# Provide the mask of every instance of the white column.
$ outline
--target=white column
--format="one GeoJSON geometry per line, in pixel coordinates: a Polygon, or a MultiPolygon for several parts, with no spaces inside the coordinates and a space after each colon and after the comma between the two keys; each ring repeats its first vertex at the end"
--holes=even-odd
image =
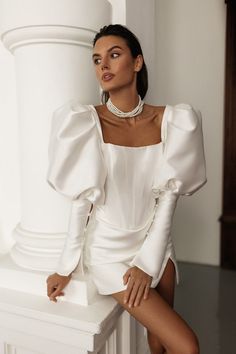
{"type": "MultiPolygon", "coordinates": [[[[60,195],[50,188],[46,182],[46,174],[48,163],[48,143],[52,113],[54,109],[69,99],[78,97],[81,103],[98,103],[100,98],[99,89],[92,64],[92,41],[97,31],[104,25],[110,22],[111,6],[107,0],[69,0],[49,0],[0,0],[0,29],[3,43],[15,58],[16,85],[19,125],[19,163],[21,182],[21,219],[13,231],[13,236],[16,242],[9,255],[5,255],[0,262],[0,285],[9,288],[38,294],[45,295],[45,280],[48,273],[54,272],[66,235],[68,222],[70,201],[60,195]],[[35,286],[30,285],[33,281],[35,286]]],[[[90,280],[86,282],[84,278],[75,274],[69,285],[64,300],[87,305],[97,293],[90,280]],[[87,286],[91,283],[91,291],[87,286]],[[79,285],[80,291],[75,291],[79,285]]]]}
{"type": "MultiPolygon", "coordinates": [[[[152,0],[147,4],[138,0],[72,0],[68,1],[64,0],[0,0],[0,30],[4,44],[14,56],[16,65],[19,130],[19,138],[21,182],[21,219],[13,232],[16,243],[11,252],[0,259],[0,352],[7,353],[11,351],[23,354],[64,352],[77,353],[136,354],[138,328],[143,327],[126,312],[121,316],[123,310],[112,297],[99,296],[88,278],[83,279],[80,274],[75,273],[67,288],[66,297],[60,298],[57,304],[48,301],[45,280],[48,274],[54,270],[66,235],[69,207],[69,202],[49,188],[45,181],[47,164],[47,151],[51,114],[54,109],[68,99],[78,97],[82,103],[99,103],[99,91],[93,72],[91,57],[91,42],[97,30],[110,22],[123,23],[136,32],[144,49],[147,64],[153,57],[153,50],[150,37],[154,17],[153,5],[156,1],[152,0]],[[135,10],[136,18],[132,18],[133,6],[140,10],[135,10]],[[140,28],[136,26],[145,18],[146,22],[140,28]],[[85,308],[72,304],[91,305],[85,308]]],[[[142,353],[147,349],[141,348],[142,353]]]]}

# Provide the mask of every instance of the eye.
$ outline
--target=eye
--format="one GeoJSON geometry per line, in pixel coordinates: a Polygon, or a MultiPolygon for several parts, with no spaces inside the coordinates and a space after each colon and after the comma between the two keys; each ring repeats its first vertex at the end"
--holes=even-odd
{"type": "Polygon", "coordinates": [[[94,64],[97,65],[99,64],[101,59],[97,58],[95,59],[94,60],[94,64]]]}
{"type": "Polygon", "coordinates": [[[111,55],[112,58],[117,58],[120,54],[116,52],[113,52],[111,55]]]}
{"type": "MultiPolygon", "coordinates": [[[[99,65],[101,62],[101,58],[95,58],[93,61],[95,65],[99,65]]],[[[111,54],[111,58],[116,58],[120,56],[120,53],[114,52],[112,53],[111,54]]]]}

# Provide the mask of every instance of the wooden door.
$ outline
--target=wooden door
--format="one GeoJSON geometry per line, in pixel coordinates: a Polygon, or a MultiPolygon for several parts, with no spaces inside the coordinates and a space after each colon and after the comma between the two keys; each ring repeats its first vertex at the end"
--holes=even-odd
{"type": "Polygon", "coordinates": [[[223,206],[222,215],[219,220],[221,223],[221,266],[227,268],[236,269],[236,0],[225,0],[227,8],[226,47],[225,83],[225,97],[224,120],[224,159],[223,182],[223,206]]]}

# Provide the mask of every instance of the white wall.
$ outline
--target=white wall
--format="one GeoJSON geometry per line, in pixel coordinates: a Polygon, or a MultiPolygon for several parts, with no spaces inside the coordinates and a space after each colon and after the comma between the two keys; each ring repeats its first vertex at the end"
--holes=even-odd
{"type": "Polygon", "coordinates": [[[225,45],[226,6],[223,0],[156,0],[156,41],[157,45],[156,62],[156,105],[175,104],[183,102],[189,103],[202,112],[208,183],[192,197],[183,197],[179,201],[174,220],[173,235],[178,260],[218,265],[220,261],[220,224],[217,220],[221,214],[222,202],[223,138],[224,79],[225,45]]]}

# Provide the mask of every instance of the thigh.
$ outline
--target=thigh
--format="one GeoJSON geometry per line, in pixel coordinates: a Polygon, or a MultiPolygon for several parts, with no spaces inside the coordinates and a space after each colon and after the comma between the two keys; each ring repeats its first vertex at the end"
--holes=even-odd
{"type": "Polygon", "coordinates": [[[176,278],[175,270],[175,266],[171,258],[169,258],[166,266],[162,276],[158,284],[155,288],[156,291],[167,301],[170,306],[174,307],[174,302],[175,282],[175,276],[176,278]]]}
{"type": "MultiPolygon", "coordinates": [[[[162,276],[157,286],[154,288],[162,297],[173,309],[174,306],[174,301],[175,279],[175,266],[171,258],[169,258],[166,265],[162,276]]],[[[153,348],[154,353],[163,353],[165,352],[163,347],[159,339],[156,335],[152,334],[147,328],[147,337],[150,348],[153,348]]]]}
{"type": "MultiPolygon", "coordinates": [[[[139,305],[140,306],[128,308],[128,303],[124,304],[123,300],[125,291],[116,292],[110,295],[117,300],[121,306],[122,306],[151,333],[157,337],[162,345],[167,349],[174,351],[178,348],[186,353],[186,349],[193,341],[197,341],[197,337],[187,323],[171,306],[159,293],[156,289],[150,287],[148,299],[142,299],[139,305]]],[[[160,286],[166,294],[166,278],[163,278],[163,281],[160,286]]],[[[169,295],[167,299],[171,299],[173,295],[169,295]]]]}

